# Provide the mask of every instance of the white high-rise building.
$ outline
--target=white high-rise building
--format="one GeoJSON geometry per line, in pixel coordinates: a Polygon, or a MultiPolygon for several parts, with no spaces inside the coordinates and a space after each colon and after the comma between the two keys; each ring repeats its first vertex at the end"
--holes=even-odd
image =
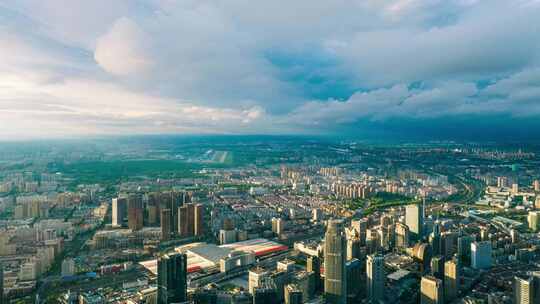
{"type": "Polygon", "coordinates": [[[410,235],[414,240],[418,240],[422,239],[423,235],[423,214],[421,206],[417,204],[406,205],[405,214],[405,224],[409,227],[409,231],[410,235]]]}

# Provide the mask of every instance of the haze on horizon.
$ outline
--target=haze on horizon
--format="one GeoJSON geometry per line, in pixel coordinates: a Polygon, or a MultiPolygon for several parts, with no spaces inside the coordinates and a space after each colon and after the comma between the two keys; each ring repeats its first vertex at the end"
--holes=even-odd
{"type": "Polygon", "coordinates": [[[410,137],[513,139],[540,139],[540,94],[540,0],[387,0],[260,2],[243,0],[221,1],[118,0],[70,1],[0,1],[0,140],[139,134],[291,134],[410,137]]]}

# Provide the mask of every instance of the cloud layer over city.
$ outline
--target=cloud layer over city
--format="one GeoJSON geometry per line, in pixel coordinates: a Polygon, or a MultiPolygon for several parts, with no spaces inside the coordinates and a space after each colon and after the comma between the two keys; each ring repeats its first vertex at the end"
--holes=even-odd
{"type": "Polygon", "coordinates": [[[431,124],[435,121],[451,123],[472,117],[486,127],[492,119],[501,127],[512,129],[522,121],[540,120],[540,0],[420,0],[250,1],[246,0],[216,1],[121,0],[115,1],[4,1],[0,1],[0,139],[142,134],[354,134],[356,129],[390,126],[397,121],[431,124]]]}

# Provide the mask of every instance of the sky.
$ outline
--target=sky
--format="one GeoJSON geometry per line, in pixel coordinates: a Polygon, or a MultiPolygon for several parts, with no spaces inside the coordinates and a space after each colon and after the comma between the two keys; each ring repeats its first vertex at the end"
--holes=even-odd
{"type": "Polygon", "coordinates": [[[409,137],[491,139],[540,139],[540,0],[335,0],[329,1],[173,0],[46,0],[0,0],[0,140],[146,134],[294,134],[409,137]]]}

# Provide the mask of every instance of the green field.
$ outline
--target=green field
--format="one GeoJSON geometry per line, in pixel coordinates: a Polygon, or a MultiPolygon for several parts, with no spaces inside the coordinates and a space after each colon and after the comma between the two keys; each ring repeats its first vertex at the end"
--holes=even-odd
{"type": "Polygon", "coordinates": [[[173,160],[128,160],[126,161],[119,160],[115,161],[99,161],[81,162],[70,164],[51,164],[49,169],[54,172],[60,172],[74,179],[74,184],[92,184],[97,183],[102,184],[117,183],[121,181],[136,177],[169,178],[188,178],[202,176],[195,171],[202,169],[200,165],[187,163],[173,160]]]}

